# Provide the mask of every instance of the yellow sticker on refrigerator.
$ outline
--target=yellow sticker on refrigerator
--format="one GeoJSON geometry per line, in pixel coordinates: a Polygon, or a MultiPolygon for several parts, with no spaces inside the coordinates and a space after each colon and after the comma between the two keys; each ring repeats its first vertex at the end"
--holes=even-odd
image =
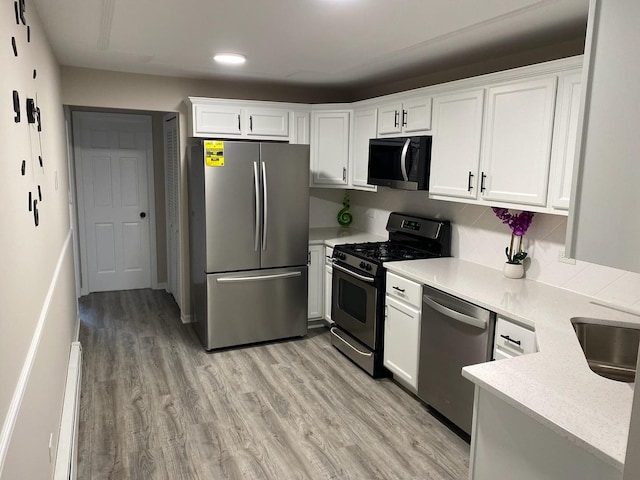
{"type": "Polygon", "coordinates": [[[205,161],[205,165],[211,167],[219,167],[224,166],[224,141],[215,141],[207,140],[204,141],[205,161]]]}

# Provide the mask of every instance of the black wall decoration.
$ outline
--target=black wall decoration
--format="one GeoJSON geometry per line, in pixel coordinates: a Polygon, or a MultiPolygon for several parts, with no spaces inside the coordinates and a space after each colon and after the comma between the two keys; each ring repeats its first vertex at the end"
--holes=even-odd
{"type": "Polygon", "coordinates": [[[14,90],[13,91],[13,106],[15,115],[14,118],[15,123],[19,123],[21,120],[20,106],[19,95],[18,91],[14,90]]]}
{"type": "MultiPolygon", "coordinates": [[[[43,159],[44,154],[42,150],[42,117],[40,108],[38,104],[37,84],[31,83],[17,86],[20,87],[12,91],[13,109],[13,118],[17,128],[29,128],[29,133],[31,157],[31,163],[23,159],[17,160],[19,166],[19,176],[24,177],[25,184],[28,194],[28,212],[33,215],[34,226],[38,227],[40,223],[40,213],[47,183],[43,159]],[[22,122],[22,107],[26,113],[27,122],[22,122]],[[21,104],[21,91],[26,101],[23,108],[21,104]]],[[[31,43],[31,27],[27,24],[26,11],[26,0],[14,0],[14,7],[16,24],[15,31],[10,35],[11,47],[14,55],[13,59],[14,67],[29,68],[21,64],[26,56],[19,57],[19,52],[31,43]],[[25,29],[21,35],[17,30],[21,30],[25,29]]],[[[35,82],[37,75],[36,66],[32,65],[32,77],[35,82]]]]}

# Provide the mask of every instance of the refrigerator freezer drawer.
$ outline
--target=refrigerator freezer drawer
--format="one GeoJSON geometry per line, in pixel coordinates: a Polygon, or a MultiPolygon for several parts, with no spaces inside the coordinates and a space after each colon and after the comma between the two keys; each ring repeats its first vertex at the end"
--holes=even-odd
{"type": "Polygon", "coordinates": [[[207,275],[207,318],[196,321],[206,321],[206,328],[196,328],[207,350],[305,335],[307,331],[307,266],[301,267],[269,269],[207,275]]]}

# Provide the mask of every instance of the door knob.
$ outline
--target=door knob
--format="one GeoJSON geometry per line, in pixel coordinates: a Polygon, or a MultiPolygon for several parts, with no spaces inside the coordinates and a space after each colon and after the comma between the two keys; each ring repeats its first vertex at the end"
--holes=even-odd
{"type": "Polygon", "coordinates": [[[145,212],[141,212],[140,214],[140,218],[144,218],[143,219],[146,217],[146,213],[145,212]]]}

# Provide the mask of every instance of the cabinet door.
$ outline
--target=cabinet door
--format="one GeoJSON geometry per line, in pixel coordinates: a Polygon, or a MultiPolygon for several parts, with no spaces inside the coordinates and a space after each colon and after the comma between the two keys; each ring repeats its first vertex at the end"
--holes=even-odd
{"type": "Polygon", "coordinates": [[[369,139],[376,138],[377,120],[377,108],[369,108],[371,109],[357,110],[354,113],[353,130],[352,140],[351,175],[351,182],[355,189],[376,191],[377,187],[367,183],[368,164],[369,152],[369,139]]]}
{"type": "Polygon", "coordinates": [[[429,193],[466,198],[477,198],[478,172],[480,156],[482,121],[484,97],[484,89],[441,96],[434,98],[433,114],[434,118],[432,152],[429,193]]]}
{"type": "Polygon", "coordinates": [[[550,204],[553,208],[568,210],[570,202],[573,166],[576,153],[576,146],[581,95],[581,72],[565,75],[560,79],[558,103],[556,110],[556,119],[552,149],[550,180],[550,204]]]}
{"type": "Polygon", "coordinates": [[[194,128],[194,136],[209,136],[222,135],[227,136],[231,135],[236,136],[240,136],[241,132],[241,109],[237,106],[231,106],[203,104],[197,104],[193,106],[195,127],[194,128]]]}
{"type": "Polygon", "coordinates": [[[556,76],[490,87],[487,94],[487,106],[484,125],[484,136],[481,161],[481,191],[483,199],[541,206],[546,204],[556,84],[556,76]]]}
{"type": "Polygon", "coordinates": [[[402,130],[406,133],[416,134],[417,132],[428,131],[431,129],[431,125],[432,101],[430,97],[418,97],[418,98],[407,101],[403,103],[402,113],[401,117],[402,121],[402,130]]]}
{"type": "Polygon", "coordinates": [[[378,135],[382,135],[399,134],[402,130],[401,122],[402,108],[402,103],[393,103],[391,104],[387,104],[379,107],[377,125],[377,131],[378,135]]]}
{"type": "Polygon", "coordinates": [[[293,128],[291,140],[291,143],[296,144],[309,144],[310,142],[309,136],[310,136],[310,112],[293,112],[293,128]]]}
{"type": "Polygon", "coordinates": [[[420,312],[412,307],[387,296],[386,301],[386,311],[383,362],[384,366],[410,386],[417,390],[419,344],[420,332],[420,312]]]}
{"type": "Polygon", "coordinates": [[[350,111],[321,111],[312,113],[312,141],[311,145],[312,185],[317,186],[330,185],[343,186],[348,184],[349,131],[350,111]]]}
{"type": "Polygon", "coordinates": [[[325,265],[324,286],[324,318],[331,323],[333,322],[331,316],[332,292],[332,265],[325,265]]]}
{"type": "Polygon", "coordinates": [[[287,110],[246,107],[245,124],[245,131],[248,136],[258,136],[279,137],[285,139],[289,139],[289,113],[287,110]]]}
{"type": "Polygon", "coordinates": [[[308,319],[317,319],[323,317],[323,295],[324,249],[324,245],[311,245],[309,248],[309,258],[310,260],[308,272],[308,319]]]}

